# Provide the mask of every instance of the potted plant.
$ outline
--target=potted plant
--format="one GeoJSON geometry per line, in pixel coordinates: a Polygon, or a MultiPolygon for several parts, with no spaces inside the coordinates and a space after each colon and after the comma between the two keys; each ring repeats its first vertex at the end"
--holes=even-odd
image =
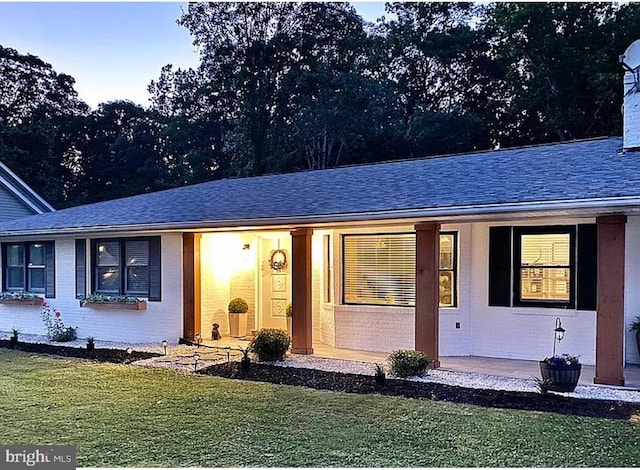
{"type": "Polygon", "coordinates": [[[561,392],[573,392],[579,380],[582,365],[580,364],[578,356],[566,354],[550,356],[540,362],[540,368],[542,381],[548,381],[549,385],[548,389],[552,391],[561,392]]]}
{"type": "Polygon", "coordinates": [[[638,349],[638,353],[640,354],[640,316],[637,316],[634,321],[633,321],[629,327],[629,331],[634,332],[635,330],[636,341],[638,349]]]}
{"type": "Polygon", "coordinates": [[[237,297],[230,301],[228,308],[230,331],[230,337],[244,337],[246,333],[248,304],[243,298],[237,297]]]}
{"type": "Polygon", "coordinates": [[[12,336],[10,337],[10,341],[12,345],[15,345],[18,341],[20,330],[16,328],[13,328],[12,331],[12,336]]]}
{"type": "Polygon", "coordinates": [[[86,338],[86,349],[89,351],[93,351],[95,348],[95,341],[94,337],[90,336],[86,338]]]}
{"type": "Polygon", "coordinates": [[[287,330],[290,337],[292,337],[292,305],[293,304],[289,303],[286,308],[286,314],[287,330]]]}

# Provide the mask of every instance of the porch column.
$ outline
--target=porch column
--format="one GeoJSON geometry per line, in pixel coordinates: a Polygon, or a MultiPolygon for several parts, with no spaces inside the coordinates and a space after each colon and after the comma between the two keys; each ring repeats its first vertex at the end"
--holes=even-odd
{"type": "Polygon", "coordinates": [[[200,246],[201,234],[197,233],[183,233],[182,237],[183,241],[183,338],[190,340],[194,340],[196,334],[201,333],[201,287],[200,264],[200,246]]]}
{"type": "Polygon", "coordinates": [[[291,264],[292,274],[292,352],[298,354],[313,354],[312,341],[312,269],[311,244],[313,229],[295,229],[290,232],[292,237],[292,259],[291,264]]]}
{"type": "Polygon", "coordinates": [[[416,234],[416,284],[415,293],[416,297],[415,308],[415,350],[424,352],[433,360],[432,367],[440,367],[439,354],[439,240],[440,225],[436,223],[422,223],[415,226],[416,234]]]}
{"type": "Polygon", "coordinates": [[[597,296],[595,377],[594,384],[624,385],[625,381],[623,373],[624,363],[623,349],[624,335],[624,299],[625,257],[625,232],[626,216],[604,216],[597,218],[597,296]]]}

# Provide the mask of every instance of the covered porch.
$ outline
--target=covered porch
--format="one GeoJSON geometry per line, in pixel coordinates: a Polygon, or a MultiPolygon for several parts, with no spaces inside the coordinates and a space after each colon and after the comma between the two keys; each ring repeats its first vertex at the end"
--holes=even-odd
{"type": "MultiPolygon", "coordinates": [[[[250,303],[246,334],[261,328],[286,328],[285,308],[288,303],[293,305],[292,353],[382,362],[392,349],[418,349],[428,354],[437,366],[464,371],[478,367],[501,370],[500,361],[524,359],[520,368],[527,379],[538,374],[537,361],[550,354],[548,323],[560,316],[571,332],[562,351],[580,355],[585,366],[582,381],[614,385],[625,385],[625,340],[625,310],[630,311],[625,288],[625,250],[629,240],[625,235],[626,218],[617,216],[505,221],[488,221],[410,224],[406,221],[369,227],[339,226],[269,230],[256,228],[230,233],[184,233],[183,238],[183,261],[184,337],[191,340],[197,335],[208,339],[211,323],[227,324],[225,307],[231,297],[242,296],[250,303]],[[590,258],[595,276],[582,276],[571,260],[564,269],[571,274],[558,285],[566,285],[567,305],[514,305],[511,296],[515,255],[510,249],[521,225],[535,229],[566,229],[567,251],[579,248],[572,256],[590,258]],[[347,294],[346,239],[353,240],[355,234],[362,238],[377,235],[386,239],[413,234],[414,304],[396,304],[409,289],[406,282],[389,295],[378,294],[379,304],[368,304],[369,281],[359,283],[358,299],[347,294]],[[440,238],[444,231],[454,241],[449,247],[450,273],[443,273],[440,238]],[[440,294],[443,274],[455,285],[450,296],[452,305],[444,308],[440,294]],[[274,269],[268,264],[278,252],[284,252],[285,269],[274,269]],[[511,257],[504,266],[494,260],[493,251],[496,246],[511,257]],[[593,297],[588,300],[580,296],[580,289],[593,297]],[[507,234],[505,239],[493,238],[494,233],[507,234]],[[477,357],[490,361],[478,365],[477,357]],[[396,305],[383,305],[395,299],[396,305]],[[512,359],[487,359],[494,356],[512,359]],[[495,299],[496,290],[503,298],[495,299]]],[[[363,246],[391,252],[388,244],[369,240],[363,246]]],[[[632,244],[637,242],[638,221],[634,220],[632,244]]],[[[638,382],[631,371],[627,379],[632,386],[638,382]]],[[[583,269],[588,265],[580,260],[578,267],[583,269]]]]}

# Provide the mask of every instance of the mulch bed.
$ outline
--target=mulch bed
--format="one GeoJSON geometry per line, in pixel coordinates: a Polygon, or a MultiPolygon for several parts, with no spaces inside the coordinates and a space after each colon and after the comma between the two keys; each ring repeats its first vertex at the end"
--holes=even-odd
{"type": "Polygon", "coordinates": [[[36,343],[29,343],[21,342],[13,343],[9,340],[0,340],[0,347],[13,349],[21,351],[79,358],[95,360],[101,362],[122,363],[145,359],[159,356],[162,354],[137,351],[133,351],[129,354],[124,350],[118,349],[96,348],[93,350],[88,350],[84,348],[36,343]]]}
{"type": "Polygon", "coordinates": [[[261,363],[251,363],[247,370],[243,370],[238,363],[227,363],[205,367],[197,372],[203,374],[227,378],[306,387],[341,392],[365,394],[373,393],[411,398],[438,400],[489,407],[539,411],[573,415],[614,419],[628,419],[634,415],[640,415],[640,404],[608,400],[594,400],[539,393],[467,388],[437,383],[421,382],[387,378],[385,385],[377,385],[373,376],[334,372],[303,368],[282,367],[261,363]]]}

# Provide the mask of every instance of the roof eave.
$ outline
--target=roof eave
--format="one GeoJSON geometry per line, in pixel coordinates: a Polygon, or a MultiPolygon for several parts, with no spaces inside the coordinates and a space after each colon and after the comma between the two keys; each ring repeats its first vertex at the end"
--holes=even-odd
{"type": "Polygon", "coordinates": [[[523,202],[473,205],[363,212],[359,213],[326,214],[311,216],[269,217],[265,218],[155,223],[31,229],[9,230],[0,230],[0,237],[58,235],[117,232],[187,231],[228,229],[239,230],[243,228],[284,227],[337,224],[349,222],[386,221],[395,219],[430,220],[455,219],[494,219],[501,216],[513,216],[519,214],[524,214],[565,211],[581,217],[592,217],[605,214],[626,213],[633,210],[640,211],[640,195],[626,197],[601,198],[573,200],[523,202]]]}

